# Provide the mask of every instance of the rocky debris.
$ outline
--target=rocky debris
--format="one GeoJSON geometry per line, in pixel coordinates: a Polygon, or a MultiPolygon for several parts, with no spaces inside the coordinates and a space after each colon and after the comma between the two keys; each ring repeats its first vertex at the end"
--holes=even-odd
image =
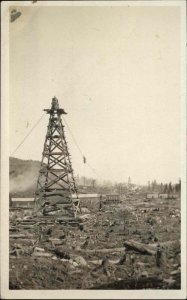
{"type": "Polygon", "coordinates": [[[171,288],[175,288],[176,282],[176,280],[175,280],[170,277],[171,278],[165,279],[163,281],[165,284],[166,282],[167,288],[173,289],[171,288]]]}
{"type": "Polygon", "coordinates": [[[96,277],[100,274],[102,274],[109,278],[114,276],[114,266],[113,268],[108,259],[109,258],[104,258],[101,262],[101,264],[93,269],[91,271],[91,275],[95,277],[96,277]]]}
{"type": "Polygon", "coordinates": [[[60,258],[63,259],[70,259],[70,255],[66,252],[65,253],[64,249],[58,248],[56,248],[53,250],[55,255],[60,258]]]}
{"type": "Polygon", "coordinates": [[[147,271],[143,271],[141,274],[141,277],[145,277],[148,278],[149,276],[147,271]]]}
{"type": "Polygon", "coordinates": [[[85,215],[80,215],[79,218],[79,220],[84,221],[82,222],[89,220],[90,219],[90,215],[88,214],[83,214],[85,215]]]}
{"type": "Polygon", "coordinates": [[[78,256],[74,258],[74,262],[78,263],[77,264],[77,266],[81,266],[86,267],[88,265],[86,260],[81,256],[78,256]]]}
{"type": "Polygon", "coordinates": [[[157,278],[158,277],[145,277],[147,278],[141,277],[143,278],[130,278],[132,279],[120,280],[122,279],[113,282],[95,286],[92,288],[91,289],[107,290],[109,289],[114,290],[112,289],[119,290],[129,290],[136,289],[134,290],[143,289],[150,288],[148,289],[162,288],[162,284],[163,282],[162,280],[157,278]]]}
{"type": "Polygon", "coordinates": [[[86,214],[90,213],[90,210],[88,208],[84,207],[82,207],[81,210],[82,213],[86,214]]]}
{"type": "Polygon", "coordinates": [[[59,246],[60,245],[64,245],[65,244],[65,240],[58,238],[49,238],[49,242],[50,240],[51,242],[52,247],[56,247],[58,245],[59,246]]]}
{"type": "Polygon", "coordinates": [[[171,276],[175,277],[181,274],[181,273],[180,269],[176,270],[175,270],[171,272],[170,273],[171,276]]]}
{"type": "Polygon", "coordinates": [[[31,247],[27,246],[23,246],[19,244],[17,244],[15,243],[9,253],[10,255],[10,257],[15,257],[20,258],[22,256],[29,256],[33,253],[34,249],[34,248],[30,246],[31,247]]]}
{"type": "Polygon", "coordinates": [[[123,255],[119,261],[118,264],[122,264],[121,265],[125,264],[125,263],[127,259],[127,257],[126,253],[124,254],[123,255]]]}
{"type": "Polygon", "coordinates": [[[36,252],[44,252],[46,250],[43,248],[35,247],[34,250],[36,252]]]}

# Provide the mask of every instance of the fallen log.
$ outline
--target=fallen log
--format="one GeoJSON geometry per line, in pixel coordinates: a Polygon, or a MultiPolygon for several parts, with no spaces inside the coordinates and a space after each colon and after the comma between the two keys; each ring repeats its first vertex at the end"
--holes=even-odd
{"type": "Polygon", "coordinates": [[[135,252],[139,252],[143,254],[154,255],[156,254],[156,246],[155,249],[151,249],[150,245],[146,245],[142,243],[134,241],[135,240],[128,240],[130,241],[125,241],[124,244],[125,245],[127,249],[137,251],[135,252]]]}
{"type": "Polygon", "coordinates": [[[15,227],[11,227],[10,229],[9,227],[9,231],[15,232],[19,232],[20,230],[20,229],[15,227]]]}
{"type": "Polygon", "coordinates": [[[85,249],[77,248],[76,250],[80,252],[89,253],[108,253],[121,252],[125,252],[126,248],[127,247],[122,247],[120,248],[114,248],[104,249],[106,248],[102,249],[85,249]]]}
{"type": "Polygon", "coordinates": [[[28,223],[32,224],[35,224],[36,222],[36,220],[30,219],[23,219],[21,220],[17,220],[18,223],[23,224],[30,224],[28,223]]]}
{"type": "Polygon", "coordinates": [[[64,244],[64,240],[63,240],[56,238],[49,238],[49,241],[51,241],[53,247],[55,247],[57,245],[63,245],[64,244]]]}
{"type": "Polygon", "coordinates": [[[47,221],[41,221],[36,224],[38,225],[54,225],[54,221],[50,221],[46,220],[47,221]]]}
{"type": "MultiPolygon", "coordinates": [[[[168,245],[168,247],[176,245],[180,245],[180,240],[170,240],[168,241],[162,242],[161,241],[160,246],[165,247],[167,247],[168,245]]],[[[155,247],[158,245],[155,243],[153,244],[150,245],[154,247],[155,247]]]]}
{"type": "Polygon", "coordinates": [[[35,247],[34,250],[36,252],[44,252],[46,250],[43,248],[35,247]]]}
{"type": "MultiPolygon", "coordinates": [[[[103,261],[102,259],[98,260],[89,260],[88,263],[91,263],[95,265],[101,265],[103,261]]],[[[107,261],[111,264],[120,264],[121,259],[120,261],[120,259],[116,260],[109,260],[107,261]]]]}
{"type": "Polygon", "coordinates": [[[70,217],[64,216],[66,217],[61,218],[57,218],[55,221],[60,223],[61,222],[66,222],[64,221],[69,222],[75,222],[73,221],[79,222],[79,219],[78,218],[70,217]]]}
{"type": "Polygon", "coordinates": [[[10,233],[9,238],[17,239],[21,238],[19,239],[25,239],[23,238],[30,239],[28,238],[33,237],[33,235],[30,235],[26,234],[28,235],[22,234],[11,234],[10,233]]]}
{"type": "Polygon", "coordinates": [[[32,226],[38,223],[34,222],[31,222],[19,221],[18,223],[17,221],[17,226],[24,226],[24,225],[28,226],[32,226]]]}
{"type": "Polygon", "coordinates": [[[22,210],[31,210],[34,208],[32,207],[23,206],[21,207],[10,207],[9,210],[12,211],[19,210],[17,211],[22,210]]]}
{"type": "Polygon", "coordinates": [[[33,251],[32,256],[37,257],[51,257],[54,255],[52,253],[42,252],[34,252],[33,251]]]}
{"type": "MultiPolygon", "coordinates": [[[[128,249],[134,250],[143,254],[154,255],[156,254],[157,246],[157,244],[145,244],[132,240],[127,240],[129,241],[125,241],[124,244],[127,248],[128,249]]],[[[177,246],[176,245],[179,247],[180,245],[180,241],[176,240],[172,240],[174,241],[168,241],[159,243],[162,248],[165,249],[167,247],[177,246]]]]}
{"type": "Polygon", "coordinates": [[[24,225],[20,224],[19,226],[21,226],[21,229],[29,229],[34,228],[34,225],[24,225]]]}

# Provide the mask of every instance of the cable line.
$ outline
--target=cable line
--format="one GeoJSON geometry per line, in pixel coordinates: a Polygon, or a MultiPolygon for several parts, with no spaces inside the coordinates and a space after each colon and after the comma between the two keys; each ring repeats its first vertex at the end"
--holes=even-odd
{"type": "Polygon", "coordinates": [[[75,145],[76,143],[77,149],[78,149],[80,153],[84,160],[85,157],[78,144],[69,126],[67,122],[63,116],[62,117],[62,118],[64,121],[72,137],[72,140],[73,138],[75,145]]]}
{"type": "MultiPolygon", "coordinates": [[[[78,143],[75,138],[75,137],[68,124],[64,117],[61,118],[64,120],[64,121],[69,131],[76,146],[79,151],[80,154],[83,159],[83,163],[86,164],[86,162],[88,166],[92,171],[95,175],[100,177],[95,170],[90,164],[91,163],[88,163],[86,158],[81,149],[78,143]]],[[[46,114],[44,113],[31,129],[23,139],[18,145],[15,150],[11,153],[11,156],[15,154],[18,149],[22,146],[25,141],[36,127],[40,122],[44,116],[46,114]]]]}
{"type": "Polygon", "coordinates": [[[77,148],[79,151],[83,159],[83,162],[84,164],[87,163],[88,167],[92,170],[93,174],[94,172],[96,176],[100,177],[102,176],[99,176],[93,167],[87,162],[86,158],[83,153],[75,138],[75,137],[70,128],[67,122],[63,116],[62,117],[71,135],[74,142],[77,147],[77,148]]]}
{"type": "Polygon", "coordinates": [[[28,133],[23,139],[13,152],[12,151],[11,156],[15,154],[15,153],[21,146],[27,138],[32,132],[40,122],[44,116],[46,114],[44,113],[36,123],[31,129],[28,133]]]}
{"type": "Polygon", "coordinates": [[[94,174],[95,172],[95,175],[100,177],[99,174],[97,174],[94,168],[87,162],[87,164],[92,171],[94,174]]]}

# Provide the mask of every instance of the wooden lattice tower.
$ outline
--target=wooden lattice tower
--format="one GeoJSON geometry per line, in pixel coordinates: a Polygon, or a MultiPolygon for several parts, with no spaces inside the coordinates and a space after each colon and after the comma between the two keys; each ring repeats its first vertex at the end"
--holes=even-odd
{"type": "Polygon", "coordinates": [[[55,203],[54,202],[55,197],[60,198],[60,202],[59,200],[56,201],[67,206],[69,205],[70,210],[75,217],[80,208],[80,202],[78,198],[78,194],[73,173],[73,171],[67,144],[64,131],[64,126],[62,123],[61,115],[66,113],[63,108],[59,108],[58,100],[55,96],[52,100],[51,109],[44,109],[49,116],[49,121],[47,129],[47,133],[45,139],[44,147],[39,175],[37,183],[36,197],[35,198],[36,204],[43,205],[47,202],[49,204],[55,203]]]}

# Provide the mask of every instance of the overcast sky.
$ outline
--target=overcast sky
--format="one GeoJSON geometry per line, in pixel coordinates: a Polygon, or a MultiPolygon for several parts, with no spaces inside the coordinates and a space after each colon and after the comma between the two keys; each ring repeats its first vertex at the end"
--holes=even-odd
{"type": "MultiPolygon", "coordinates": [[[[52,97],[56,96],[59,100],[60,104],[68,113],[65,117],[82,151],[87,158],[88,163],[94,168],[98,176],[87,166],[83,164],[81,156],[66,127],[66,134],[75,174],[122,182],[131,177],[132,182],[141,184],[155,179],[159,182],[177,181],[180,176],[180,8],[175,7],[37,7],[16,7],[23,14],[10,25],[10,155],[43,113],[42,109],[50,107],[52,97]]],[[[13,156],[23,159],[41,160],[48,119],[47,114],[25,142],[13,156]]]]}

